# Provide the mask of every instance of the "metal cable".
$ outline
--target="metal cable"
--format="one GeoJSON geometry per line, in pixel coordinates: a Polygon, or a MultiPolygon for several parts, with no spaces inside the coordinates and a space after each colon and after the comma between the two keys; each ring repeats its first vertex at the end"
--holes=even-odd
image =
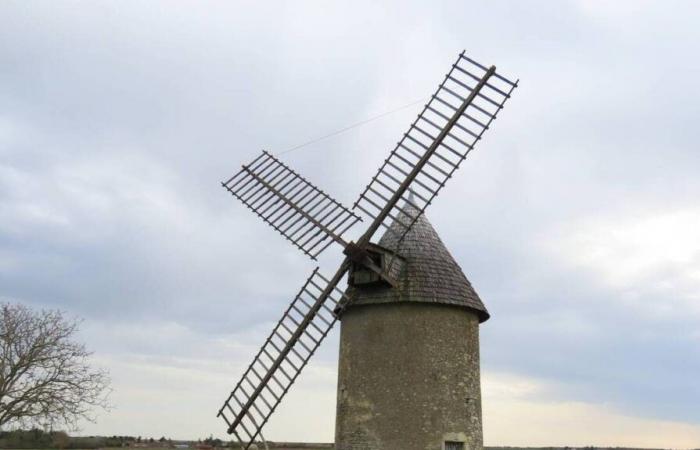
{"type": "Polygon", "coordinates": [[[279,156],[299,149],[345,132],[381,118],[418,104],[427,100],[429,97],[425,97],[386,112],[377,115],[345,127],[295,146],[278,153],[279,156]]]}

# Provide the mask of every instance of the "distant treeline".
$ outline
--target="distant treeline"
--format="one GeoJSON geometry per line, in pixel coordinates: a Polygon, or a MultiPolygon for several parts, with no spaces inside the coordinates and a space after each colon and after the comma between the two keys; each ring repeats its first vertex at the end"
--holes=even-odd
{"type": "MultiPolygon", "coordinates": [[[[62,431],[45,431],[38,429],[0,432],[0,449],[90,449],[123,447],[142,448],[181,448],[186,445],[192,448],[204,449],[208,447],[217,448],[230,448],[238,450],[240,446],[234,441],[224,441],[212,437],[190,441],[174,441],[165,437],[157,438],[144,438],[140,436],[105,436],[73,437],[62,431]]],[[[484,447],[485,450],[662,450],[660,449],[643,449],[612,447],[484,447]]],[[[268,448],[273,449],[333,449],[333,444],[292,443],[268,442],[268,448]]],[[[261,444],[260,449],[265,448],[261,444]]]]}
{"type": "Polygon", "coordinates": [[[123,447],[146,448],[171,448],[178,444],[188,444],[192,447],[202,444],[220,448],[233,446],[233,442],[225,442],[211,437],[188,442],[174,441],[165,437],[155,438],[145,438],[138,436],[70,436],[64,431],[45,431],[38,429],[24,430],[0,431],[0,449],[90,449],[123,447]]]}
{"type": "Polygon", "coordinates": [[[140,437],[126,436],[118,436],[72,437],[62,431],[51,431],[49,432],[38,429],[33,429],[29,430],[17,430],[0,432],[0,448],[25,449],[53,448],[60,449],[93,449],[103,447],[128,447],[131,443],[143,441],[140,437]]]}

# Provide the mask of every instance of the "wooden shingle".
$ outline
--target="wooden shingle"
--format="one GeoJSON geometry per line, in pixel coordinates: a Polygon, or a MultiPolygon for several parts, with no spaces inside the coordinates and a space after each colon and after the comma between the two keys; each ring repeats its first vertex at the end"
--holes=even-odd
{"type": "MultiPolygon", "coordinates": [[[[350,287],[348,291],[354,304],[405,302],[420,302],[445,304],[464,307],[474,311],[482,323],[489,318],[489,313],[471,284],[426,217],[421,215],[406,236],[398,249],[398,254],[404,258],[401,272],[398,278],[399,286],[395,288],[381,286],[377,287],[358,288],[350,287]]],[[[387,249],[397,249],[396,238],[401,230],[395,222],[391,227],[396,233],[387,230],[377,244],[387,249]]],[[[407,204],[402,208],[407,209],[412,208],[407,204]]]]}

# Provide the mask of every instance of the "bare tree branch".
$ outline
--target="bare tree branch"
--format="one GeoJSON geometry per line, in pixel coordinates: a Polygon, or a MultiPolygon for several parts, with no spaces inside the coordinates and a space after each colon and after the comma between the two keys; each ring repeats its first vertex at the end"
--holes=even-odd
{"type": "Polygon", "coordinates": [[[91,368],[89,364],[90,353],[83,344],[73,341],[78,328],[78,321],[66,318],[60,311],[33,311],[24,305],[5,303],[0,303],[0,430],[8,425],[54,427],[59,425],[75,429],[80,419],[94,420],[93,412],[97,409],[105,409],[109,407],[107,400],[110,381],[108,374],[103,370],[91,368]]]}

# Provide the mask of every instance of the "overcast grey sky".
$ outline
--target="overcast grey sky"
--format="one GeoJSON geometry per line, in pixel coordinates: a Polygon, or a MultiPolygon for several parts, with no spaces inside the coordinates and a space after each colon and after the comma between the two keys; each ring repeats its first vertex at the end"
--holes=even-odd
{"type": "MultiPolygon", "coordinates": [[[[699,3],[691,2],[520,1],[516,2],[1,2],[0,9],[0,298],[40,307],[58,308],[85,319],[82,336],[95,352],[95,363],[110,369],[114,379],[114,409],[82,432],[190,438],[226,434],[214,413],[275,321],[314,265],[229,196],[218,184],[263,148],[275,152],[430,95],[460,50],[522,82],[519,90],[476,150],[427,214],[493,315],[481,328],[486,445],[604,445],[700,447],[700,178],[699,3]]],[[[344,203],[351,204],[419,109],[417,105],[357,129],[285,155],[284,160],[344,203]]],[[[332,334],[267,428],[268,439],[331,441],[334,427],[337,338],[332,334]]],[[[320,262],[326,273],[338,259],[337,251],[320,262]]]]}

